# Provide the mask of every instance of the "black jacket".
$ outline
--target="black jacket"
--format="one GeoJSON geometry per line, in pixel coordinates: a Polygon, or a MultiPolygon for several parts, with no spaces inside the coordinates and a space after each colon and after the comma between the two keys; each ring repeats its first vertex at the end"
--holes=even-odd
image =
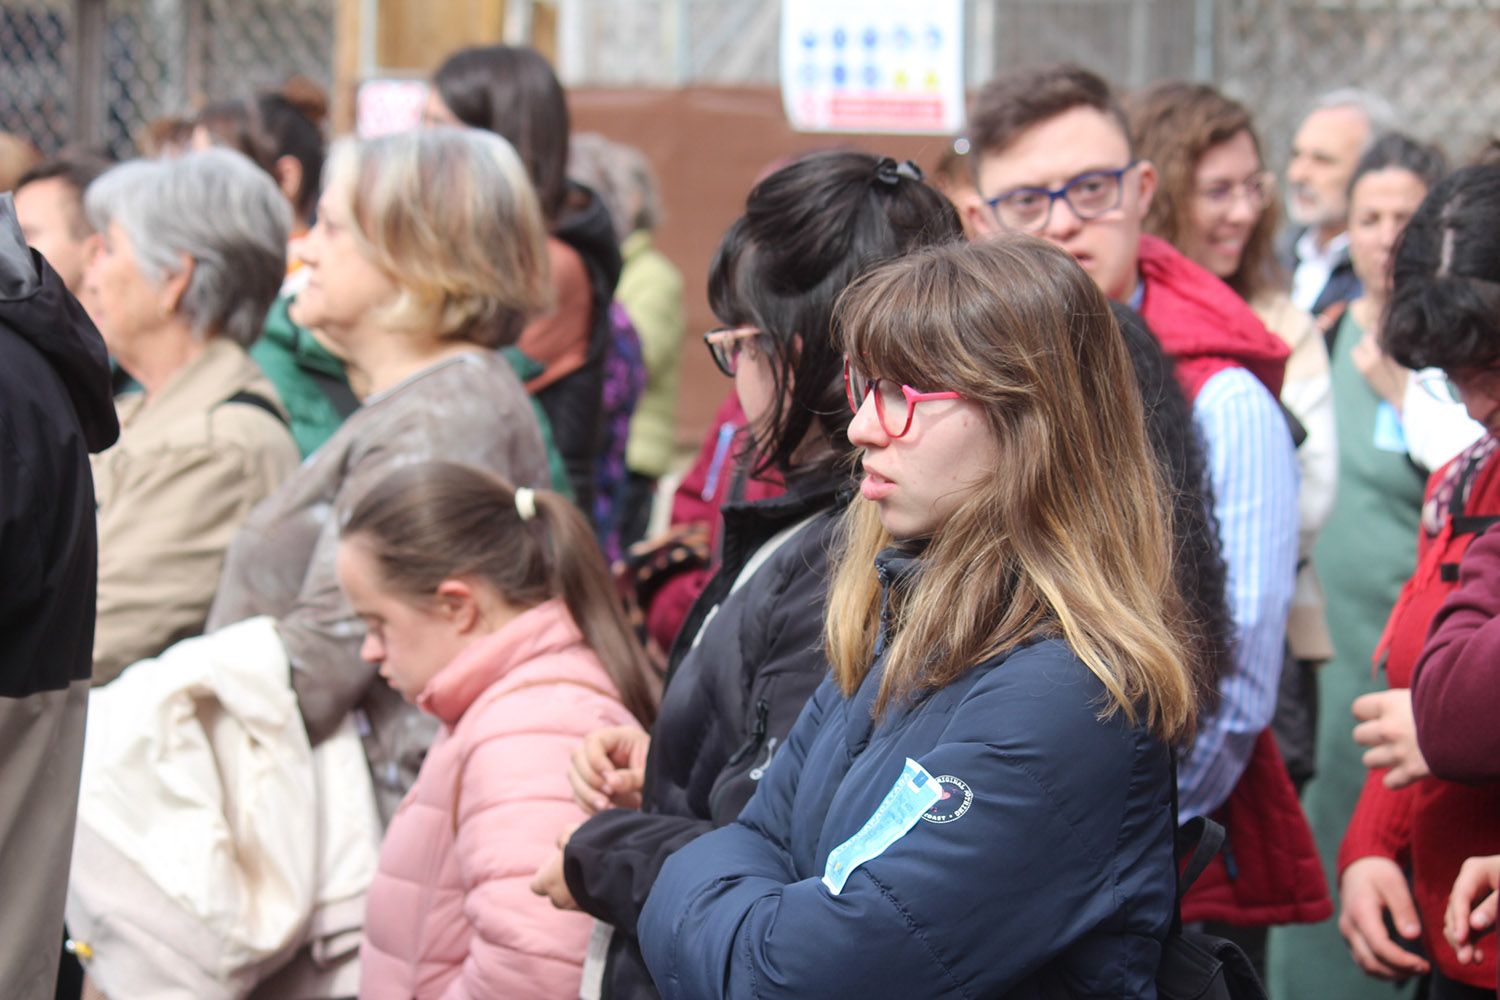
{"type": "Polygon", "coordinates": [[[118,434],[105,347],[92,323],[49,266],[22,244],[8,194],[0,198],[0,817],[0,922],[10,930],[0,938],[0,996],[25,1000],[53,996],[82,755],[84,717],[91,674],[97,564],[95,503],[88,454],[112,445],[118,434]]]}
{"type": "Polygon", "coordinates": [[[800,711],[828,671],[821,640],[830,554],[842,504],[836,490],[843,484],[825,472],[791,479],[786,495],[751,503],[724,505],[723,565],[692,609],[673,648],[666,687],[647,762],[642,811],[612,809],[592,817],[575,831],[565,851],[564,871],[570,891],[584,910],[615,926],[603,994],[615,999],[657,996],[634,936],[636,921],[663,863],[673,852],[701,834],[732,822],[753,793],[800,711]],[[805,522],[739,589],[731,591],[743,568],[761,547],[781,531],[805,522]]]}
{"type": "Polygon", "coordinates": [[[601,198],[586,188],[572,184],[569,205],[576,205],[557,225],[552,234],[579,254],[588,274],[591,292],[590,330],[587,357],[581,367],[535,393],[550,423],[553,442],[562,458],[577,507],[591,517],[603,427],[602,406],[605,355],[610,342],[609,306],[623,266],[611,219],[601,198]]]}

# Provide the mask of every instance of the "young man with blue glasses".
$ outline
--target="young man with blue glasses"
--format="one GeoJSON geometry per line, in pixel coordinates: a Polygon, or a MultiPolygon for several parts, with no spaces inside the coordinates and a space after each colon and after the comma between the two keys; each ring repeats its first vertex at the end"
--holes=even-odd
{"type": "Polygon", "coordinates": [[[1105,80],[1078,66],[1052,66],[1018,70],[995,78],[979,94],[970,118],[975,193],[964,206],[969,230],[986,235],[1009,229],[1036,233],[1070,252],[1109,297],[1140,312],[1170,358],[1206,446],[1235,632],[1232,661],[1219,684],[1219,701],[1179,766],[1181,818],[1212,814],[1228,827],[1230,849],[1187,898],[1186,918],[1255,926],[1323,919],[1332,912],[1311,837],[1268,729],[1276,704],[1288,606],[1293,588],[1297,539],[1297,474],[1292,436],[1277,401],[1287,350],[1226,285],[1162,241],[1141,232],[1158,181],[1155,166],[1134,156],[1125,116],[1105,80]]]}

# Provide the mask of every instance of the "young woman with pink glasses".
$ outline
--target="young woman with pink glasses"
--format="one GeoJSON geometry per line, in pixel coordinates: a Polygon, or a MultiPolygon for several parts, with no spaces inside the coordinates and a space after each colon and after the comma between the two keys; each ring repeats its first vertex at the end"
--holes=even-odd
{"type": "Polygon", "coordinates": [[[1175,906],[1171,746],[1191,736],[1196,704],[1182,598],[1173,576],[1169,501],[1149,445],[1131,361],[1104,295],[1068,254],[1038,238],[1011,233],[993,241],[923,249],[864,276],[843,295],[837,313],[854,416],[847,432],[861,459],[860,495],[846,509],[829,589],[824,648],[832,667],[739,819],[681,849],[662,866],[637,927],[646,962],[663,997],[1156,997],[1156,970],[1175,906]]]}

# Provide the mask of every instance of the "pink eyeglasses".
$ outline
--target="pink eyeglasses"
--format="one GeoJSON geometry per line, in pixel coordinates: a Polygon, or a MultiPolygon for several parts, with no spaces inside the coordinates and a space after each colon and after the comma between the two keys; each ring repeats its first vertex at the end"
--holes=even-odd
{"type": "Polygon", "coordinates": [[[902,437],[910,430],[915,405],[922,402],[949,399],[960,399],[961,395],[956,391],[919,392],[908,385],[898,384],[885,379],[867,377],[856,369],[846,358],[844,365],[844,378],[847,398],[851,411],[857,413],[864,399],[873,392],[877,417],[886,435],[893,439],[902,437]]]}

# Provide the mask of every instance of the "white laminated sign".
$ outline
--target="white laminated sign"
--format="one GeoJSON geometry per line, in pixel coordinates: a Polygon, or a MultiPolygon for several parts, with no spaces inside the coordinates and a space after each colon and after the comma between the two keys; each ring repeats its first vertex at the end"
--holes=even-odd
{"type": "Polygon", "coordinates": [[[964,125],[963,0],[783,0],[781,28],[781,85],[785,112],[792,126],[800,131],[952,135],[964,125]]]}

